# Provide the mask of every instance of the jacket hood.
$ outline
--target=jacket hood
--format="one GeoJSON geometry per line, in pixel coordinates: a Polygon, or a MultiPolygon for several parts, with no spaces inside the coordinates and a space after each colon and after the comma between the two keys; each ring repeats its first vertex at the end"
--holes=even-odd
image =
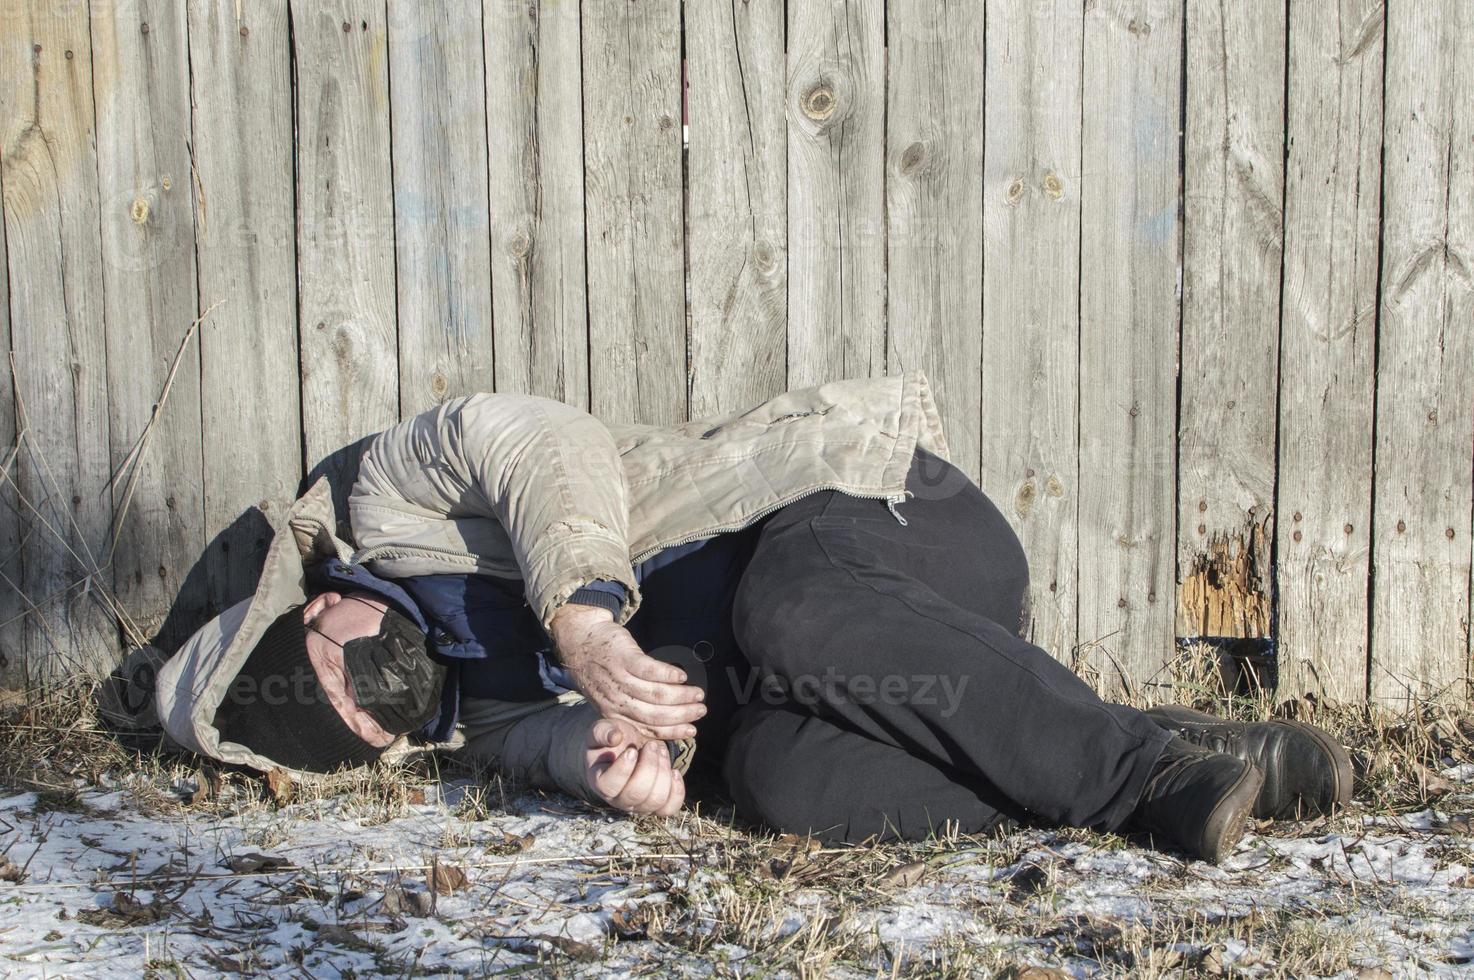
{"type": "Polygon", "coordinates": [[[221,613],[196,632],[159,670],[154,697],[159,720],[168,737],[183,748],[228,764],[245,765],[263,772],[285,767],[237,743],[222,740],[212,721],[231,684],[262,634],[280,614],[307,600],[307,567],[334,556],[347,562],[353,553],[351,547],[333,534],[334,515],[329,482],[324,477],[290,507],[283,522],[276,527],[255,594],[221,613]]]}

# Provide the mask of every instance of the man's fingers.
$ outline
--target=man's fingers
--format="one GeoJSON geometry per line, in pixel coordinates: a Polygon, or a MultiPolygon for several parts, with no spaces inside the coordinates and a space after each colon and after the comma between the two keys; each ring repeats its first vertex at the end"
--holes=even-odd
{"type": "Polygon", "coordinates": [[[706,708],[700,704],[691,704],[672,706],[654,704],[637,700],[629,700],[618,707],[617,713],[654,732],[659,730],[691,725],[706,714],[706,708]]]}
{"type": "Polygon", "coordinates": [[[669,756],[664,744],[658,741],[650,741],[638,752],[638,761],[624,787],[612,802],[621,809],[633,810],[646,800],[654,788],[660,773],[660,761],[663,756],[667,770],[669,766],[669,756]]]}
{"type": "Polygon", "coordinates": [[[670,792],[664,805],[656,811],[656,815],[663,816],[671,816],[680,811],[683,805],[685,793],[684,781],[680,773],[672,771],[670,792]]]}
{"type": "Polygon", "coordinates": [[[674,665],[666,663],[637,650],[631,654],[626,668],[633,674],[641,679],[659,684],[680,685],[686,683],[687,677],[685,672],[674,665]]]}
{"type": "Polygon", "coordinates": [[[603,771],[595,776],[594,783],[596,791],[608,801],[612,803],[625,791],[631,776],[636,768],[640,753],[633,746],[629,746],[618,754],[615,760],[606,766],[603,771]]]}
{"type": "Polygon", "coordinates": [[[589,748],[616,747],[624,740],[624,731],[619,725],[609,719],[602,719],[592,727],[589,748]]]}
{"type": "Polygon", "coordinates": [[[641,700],[655,704],[674,705],[701,703],[704,699],[704,690],[694,685],[686,686],[668,683],[658,683],[631,676],[624,682],[623,687],[631,694],[641,700]]]}
{"type": "Polygon", "coordinates": [[[674,771],[666,767],[659,776],[656,785],[640,810],[642,814],[657,815],[663,813],[674,790],[676,780],[674,771]]]}

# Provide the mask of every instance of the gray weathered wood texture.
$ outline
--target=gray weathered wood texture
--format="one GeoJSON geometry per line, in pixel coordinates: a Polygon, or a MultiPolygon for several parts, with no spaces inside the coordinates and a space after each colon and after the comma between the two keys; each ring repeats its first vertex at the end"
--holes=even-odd
{"type": "Polygon", "coordinates": [[[1032,566],[1025,634],[1108,689],[1169,697],[1186,639],[1241,638],[1273,651],[1277,696],[1382,701],[1470,694],[1470,596],[1474,530],[1474,131],[1474,8],[1462,0],[1227,3],[1216,0],[431,0],[128,0],[60,3],[0,2],[0,325],[21,385],[0,372],[0,630],[0,683],[104,664],[118,641],[174,644],[209,612],[251,588],[267,529],[305,475],[330,474],[341,505],[356,467],[353,442],[446,397],[476,389],[549,395],[612,419],[669,424],[835,378],[924,369],[935,384],[957,464],[984,487],[1019,533],[1032,566]],[[137,466],[108,483],[147,427],[191,321],[204,311],[137,466]],[[111,524],[127,497],[128,515],[114,554],[111,524]]]}
{"type": "Polygon", "coordinates": [[[270,524],[293,500],[302,477],[297,338],[291,71],[287,0],[268,0],[239,7],[203,0],[190,0],[188,6],[193,115],[195,218],[200,313],[215,307],[201,324],[199,339],[207,581],[211,606],[216,612],[252,592],[270,540],[270,524]]]}
{"type": "Polygon", "coordinates": [[[782,391],[787,387],[786,306],[787,185],[784,32],[785,4],[780,0],[754,0],[735,4],[687,4],[685,26],[690,129],[687,226],[690,269],[690,414],[700,416],[732,411],[782,391]]]}
{"type": "Polygon", "coordinates": [[[1177,633],[1182,636],[1269,637],[1271,630],[1273,516],[1282,229],[1284,136],[1285,8],[1279,5],[1222,3],[1217,0],[1188,0],[1187,9],[1186,114],[1183,205],[1183,295],[1178,440],[1177,633]]]}
{"type": "Polygon", "coordinates": [[[1368,601],[1377,274],[1381,171],[1383,6],[1380,0],[1340,0],[1333,4],[1292,4],[1289,36],[1289,152],[1286,177],[1284,278],[1281,347],[1277,572],[1278,584],[1279,690],[1285,695],[1315,694],[1343,700],[1364,697],[1367,677],[1368,601]]]}
{"type": "Polygon", "coordinates": [[[395,249],[397,289],[400,414],[407,417],[449,398],[493,387],[492,313],[486,123],[481,5],[460,0],[391,0],[389,8],[395,249]]]}
{"type": "Polygon", "coordinates": [[[163,628],[162,640],[177,643],[202,621],[209,605],[204,576],[196,569],[206,543],[200,412],[200,365],[197,338],[180,348],[198,314],[194,222],[194,177],[189,144],[191,119],[186,11],[184,5],[162,0],[133,0],[127,3],[91,5],[91,31],[105,309],[109,420],[113,467],[119,467],[148,428],[177,357],[179,366],[137,466],[137,481],[129,474],[112,485],[118,524],[113,567],[117,596],[146,634],[163,628]]]}
{"type": "Polygon", "coordinates": [[[1055,0],[1044,6],[996,5],[987,21],[987,61],[983,198],[983,302],[981,487],[1002,509],[1018,533],[1032,566],[1026,634],[1056,657],[1068,658],[1075,641],[1077,585],[1079,294],[1082,12],[1075,0],[1055,0]]]}
{"type": "Polygon", "coordinates": [[[954,422],[948,435],[954,463],[973,480],[978,479],[982,332],[982,260],[981,185],[983,117],[983,0],[892,0],[887,4],[888,46],[886,169],[888,367],[892,370],[923,370],[933,382],[940,409],[954,422]]]}
{"type": "Polygon", "coordinates": [[[394,422],[400,415],[395,298],[395,233],[391,176],[389,77],[386,12],[383,0],[293,1],[292,16],[296,66],[298,301],[300,332],[302,425],[307,467],[324,471],[334,482],[336,502],[342,507],[353,467],[339,458],[323,462],[343,447],[394,422]]]}
{"type": "Polygon", "coordinates": [[[885,76],[884,15],[881,5],[861,0],[788,3],[787,151],[788,265],[788,386],[803,387],[834,378],[885,374],[885,208],[884,175],[885,76]]]}
{"type": "Polygon", "coordinates": [[[1474,440],[1474,117],[1474,12],[1466,0],[1426,0],[1417,4],[1393,3],[1387,9],[1385,141],[1398,151],[1386,153],[1376,413],[1371,690],[1374,700],[1394,702],[1463,695],[1469,664],[1470,515],[1474,502],[1474,474],[1466,457],[1474,440]]]}
{"type": "MultiPolygon", "coordinates": [[[[17,555],[6,566],[20,573],[5,585],[23,606],[33,607],[15,656],[31,678],[87,670],[109,661],[116,647],[118,629],[98,600],[98,587],[112,584],[105,563],[112,510],[106,489],[109,456],[106,340],[104,334],[102,253],[97,220],[98,196],[91,58],[87,9],[72,4],[54,5],[33,1],[0,9],[0,31],[8,40],[0,65],[0,100],[3,208],[11,273],[8,310],[15,323],[27,325],[13,336],[14,389],[4,415],[26,431],[11,468],[15,484],[7,498],[26,530],[23,540],[0,533],[17,555]]],[[[1,366],[10,390],[11,364],[1,366]]]]}
{"type": "Polygon", "coordinates": [[[584,227],[583,122],[580,14],[578,0],[484,0],[485,101],[489,147],[491,246],[495,343],[495,386],[498,391],[537,394],[587,408],[589,378],[584,227]]]}
{"type": "MultiPolygon", "coordinates": [[[[3,211],[0,211],[0,340],[6,344],[7,357],[0,365],[0,445],[0,678],[23,678],[27,671],[24,656],[28,610],[21,591],[22,578],[21,545],[29,520],[23,520],[17,491],[18,471],[16,463],[19,447],[10,357],[12,334],[10,318],[8,251],[3,211]]],[[[0,32],[0,65],[24,62],[24,32],[11,28],[10,18],[4,17],[5,30],[0,32]]],[[[4,199],[5,174],[12,145],[10,135],[0,129],[0,205],[4,199]]],[[[9,124],[10,110],[4,109],[2,118],[9,124]]]]}
{"type": "Polygon", "coordinates": [[[1082,658],[1111,690],[1164,681],[1162,669],[1173,656],[1175,579],[1175,365],[1178,336],[1178,274],[1179,116],[1181,7],[1171,0],[1102,0],[1086,7],[1084,28],[1081,253],[1080,479],[1079,642],[1090,646],[1082,658]]]}
{"type": "Polygon", "coordinates": [[[682,96],[680,0],[631,0],[627,2],[586,4],[582,7],[585,212],[586,216],[591,412],[611,419],[669,423],[687,418],[688,401],[682,174],[682,96]]]}

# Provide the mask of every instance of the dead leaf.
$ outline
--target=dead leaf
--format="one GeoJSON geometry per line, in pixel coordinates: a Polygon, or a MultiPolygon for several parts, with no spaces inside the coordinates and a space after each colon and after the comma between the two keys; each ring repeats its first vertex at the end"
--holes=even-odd
{"type": "Polygon", "coordinates": [[[1425,798],[1445,795],[1453,789],[1453,784],[1434,771],[1420,764],[1414,764],[1414,774],[1417,779],[1422,794],[1425,798]]]}
{"type": "Polygon", "coordinates": [[[213,767],[207,765],[201,767],[195,775],[196,789],[189,795],[188,802],[192,805],[199,805],[208,801],[218,799],[223,789],[223,779],[213,767]]]}
{"type": "Polygon", "coordinates": [[[397,916],[411,913],[411,907],[403,888],[396,884],[387,888],[381,901],[379,911],[385,915],[397,916]]]}
{"type": "Polygon", "coordinates": [[[801,853],[805,855],[811,854],[821,849],[822,845],[820,841],[810,836],[803,836],[790,833],[786,833],[779,836],[776,843],[777,848],[784,851],[801,853]]]}
{"type": "Polygon", "coordinates": [[[465,889],[470,885],[466,872],[456,865],[441,864],[436,860],[427,873],[427,888],[432,892],[442,895],[447,895],[465,889]]]}
{"type": "Polygon", "coordinates": [[[649,938],[649,929],[650,911],[647,906],[633,904],[615,908],[611,911],[609,923],[611,933],[619,939],[629,941],[644,940],[649,938]]]}
{"type": "Polygon", "coordinates": [[[1356,975],[1356,980],[1393,980],[1394,976],[1391,972],[1380,966],[1369,966],[1359,969],[1356,975]]]}
{"type": "Polygon", "coordinates": [[[1223,957],[1222,950],[1212,949],[1205,954],[1199,965],[1202,972],[1212,976],[1223,976],[1227,969],[1223,957]]]}
{"type": "Polygon", "coordinates": [[[202,957],[216,970],[223,973],[239,974],[256,973],[257,967],[247,965],[245,953],[233,959],[207,951],[203,952],[202,957]]]}
{"type": "Polygon", "coordinates": [[[78,920],[90,925],[109,927],[129,927],[154,924],[165,918],[173,906],[161,897],[149,903],[141,902],[127,892],[115,892],[110,907],[81,910],[77,916],[78,920]]]}
{"type": "Polygon", "coordinates": [[[1474,831],[1474,814],[1467,814],[1453,815],[1439,825],[1438,829],[1451,833],[1457,833],[1468,834],[1474,831]]]}
{"type": "Polygon", "coordinates": [[[7,858],[0,856],[0,881],[4,881],[18,884],[24,881],[25,875],[24,869],[12,862],[7,858]]]}
{"type": "Polygon", "coordinates": [[[364,939],[348,928],[338,924],[321,924],[316,931],[317,937],[320,941],[334,944],[349,950],[362,951],[374,951],[377,947],[372,943],[364,939]]]}
{"type": "Polygon", "coordinates": [[[430,892],[406,889],[400,884],[395,884],[386,889],[380,908],[383,914],[393,916],[429,917],[434,912],[434,898],[430,892]]]}
{"type": "Polygon", "coordinates": [[[549,943],[556,949],[574,959],[581,961],[594,961],[602,959],[603,955],[601,950],[591,945],[564,936],[539,936],[535,938],[549,943]]]}
{"type": "Polygon", "coordinates": [[[293,797],[294,787],[290,775],[283,769],[278,767],[265,774],[264,783],[271,798],[279,806],[283,806],[289,803],[293,797]]]}
{"type": "Polygon", "coordinates": [[[1145,959],[1153,971],[1159,970],[1166,971],[1181,969],[1185,962],[1185,954],[1178,950],[1165,947],[1151,949],[1145,959]]]}
{"type": "Polygon", "coordinates": [[[893,869],[883,876],[880,883],[882,887],[908,888],[920,883],[926,874],[927,867],[924,862],[917,861],[903,864],[893,869]]]}
{"type": "Polygon", "coordinates": [[[231,856],[224,865],[236,874],[248,874],[281,870],[293,870],[297,867],[289,861],[280,857],[253,852],[231,856]]]}
{"type": "Polygon", "coordinates": [[[1063,971],[1047,967],[1037,966],[1025,966],[1016,969],[1011,975],[1014,980],[1073,980],[1070,974],[1063,971]]]}
{"type": "Polygon", "coordinates": [[[408,791],[407,798],[407,802],[412,805],[425,805],[427,802],[427,794],[425,788],[415,788],[408,791]]]}
{"type": "Polygon", "coordinates": [[[488,845],[488,850],[498,856],[506,856],[526,852],[534,846],[537,837],[531,833],[519,836],[503,832],[502,841],[488,845]]]}

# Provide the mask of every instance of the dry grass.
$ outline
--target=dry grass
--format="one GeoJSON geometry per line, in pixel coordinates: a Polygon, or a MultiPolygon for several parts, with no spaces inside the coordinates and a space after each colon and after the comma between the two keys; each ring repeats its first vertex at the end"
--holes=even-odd
{"type": "MultiPolygon", "coordinates": [[[[491,773],[475,773],[449,760],[428,757],[346,773],[279,796],[257,775],[119,740],[96,723],[90,684],[8,696],[0,706],[0,785],[36,793],[35,812],[79,811],[89,787],[126,785],[131,808],[160,822],[201,816],[282,815],[282,822],[256,821],[250,843],[264,851],[292,844],[288,819],[329,819],[347,812],[362,827],[406,818],[451,779],[475,778],[449,809],[439,845],[446,852],[476,844],[483,859],[465,867],[474,874],[536,877],[556,865],[586,867],[591,880],[617,880],[665,897],[661,903],[633,905],[613,921],[603,946],[559,938],[511,937],[476,919],[454,924],[462,936],[530,956],[539,972],[578,974],[608,966],[654,973],[680,962],[719,976],[1053,976],[1037,962],[1109,976],[1353,976],[1370,964],[1391,961],[1385,937],[1359,922],[1369,902],[1402,910],[1408,921],[1437,914],[1389,887],[1348,896],[1329,888],[1312,903],[1217,912],[1174,898],[1175,890],[1197,883],[1192,867],[1167,856],[1143,889],[1141,915],[1080,911],[1081,888],[1092,881],[1091,865],[1132,853],[1133,841],[1075,830],[971,837],[941,832],[927,842],[853,848],[823,848],[811,841],[756,833],[734,826],[728,813],[686,813],[671,821],[641,821],[639,829],[648,853],[620,856],[577,854],[530,857],[513,837],[501,848],[486,845],[486,827],[528,799],[491,773]],[[908,944],[883,936],[876,923],[915,900],[917,883],[942,889],[947,907],[966,911],[970,932],[908,944]]],[[[1350,746],[1359,781],[1353,812],[1312,823],[1274,826],[1274,836],[1358,834],[1364,815],[1393,816],[1446,802],[1451,788],[1435,773],[1452,762],[1474,761],[1474,718],[1435,705],[1401,718],[1363,707],[1317,705],[1310,717],[1350,746]]],[[[392,888],[383,881],[418,868],[400,860],[325,873],[265,871],[286,902],[305,902],[327,910],[345,894],[392,888]]],[[[380,975],[414,975],[419,968],[385,953],[383,926],[368,922],[352,930],[323,926],[330,942],[349,950],[376,949],[380,975]]],[[[1305,704],[1275,707],[1265,699],[1240,698],[1211,705],[1220,712],[1251,719],[1312,709],[1305,704]]],[[[117,929],[168,918],[169,910],[129,906],[98,920],[117,929]]],[[[1446,861],[1474,867],[1468,837],[1451,836],[1443,853],[1446,861]]],[[[1286,861],[1270,856],[1259,875],[1295,874],[1286,861]]],[[[152,967],[157,975],[185,975],[183,965],[161,957],[152,967]]]]}

